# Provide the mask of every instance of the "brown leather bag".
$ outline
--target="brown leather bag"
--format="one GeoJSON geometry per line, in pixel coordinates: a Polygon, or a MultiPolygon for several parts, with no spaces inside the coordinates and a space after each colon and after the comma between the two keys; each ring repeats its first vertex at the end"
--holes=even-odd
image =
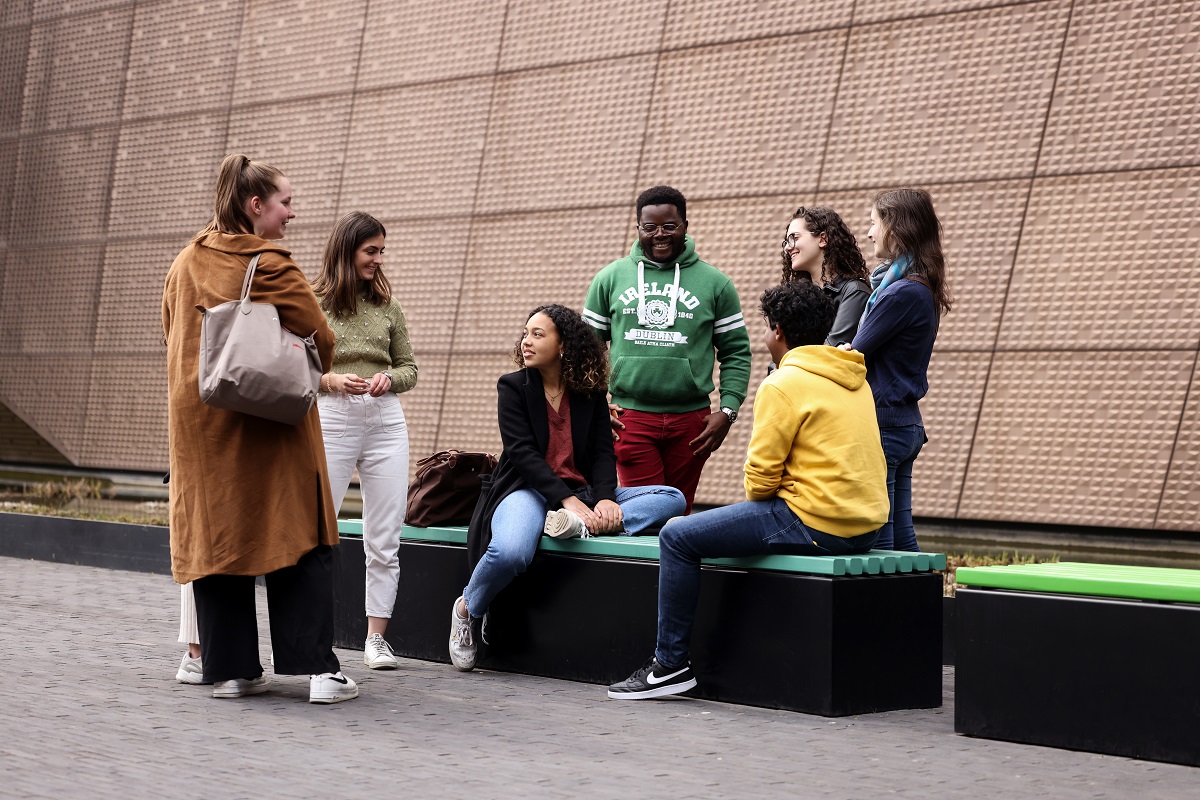
{"type": "Polygon", "coordinates": [[[419,461],[416,475],[408,490],[406,524],[419,527],[468,524],[481,493],[481,476],[492,473],[497,465],[497,457],[488,453],[449,450],[436,453],[419,461]]]}

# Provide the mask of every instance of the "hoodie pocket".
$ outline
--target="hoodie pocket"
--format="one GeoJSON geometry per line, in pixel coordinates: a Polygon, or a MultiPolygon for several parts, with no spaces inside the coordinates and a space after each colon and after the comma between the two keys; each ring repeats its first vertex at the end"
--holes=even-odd
{"type": "Polygon", "coordinates": [[[614,396],[625,395],[650,403],[667,404],[686,401],[690,398],[705,394],[698,386],[692,374],[690,362],[683,358],[626,356],[618,358],[610,378],[610,389],[614,396]]]}

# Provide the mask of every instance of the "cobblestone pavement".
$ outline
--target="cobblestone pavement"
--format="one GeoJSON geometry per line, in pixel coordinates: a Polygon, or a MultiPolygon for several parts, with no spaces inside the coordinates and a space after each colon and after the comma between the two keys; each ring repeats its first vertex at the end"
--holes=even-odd
{"type": "Polygon", "coordinates": [[[371,673],[355,651],[339,651],[346,672],[361,684],[360,699],[325,707],[307,704],[307,679],[281,676],[268,694],[236,700],[214,700],[206,687],[178,685],[173,678],[182,650],[177,643],[178,590],[168,577],[0,558],[0,664],[7,689],[0,713],[0,796],[25,798],[350,797],[613,797],[926,797],[1195,798],[1200,772],[1192,768],[960,737],[953,733],[952,671],[947,670],[944,708],[833,719],[694,700],[622,703],[606,699],[603,687],[499,673],[456,674],[449,666],[406,660],[397,672],[371,673]]]}

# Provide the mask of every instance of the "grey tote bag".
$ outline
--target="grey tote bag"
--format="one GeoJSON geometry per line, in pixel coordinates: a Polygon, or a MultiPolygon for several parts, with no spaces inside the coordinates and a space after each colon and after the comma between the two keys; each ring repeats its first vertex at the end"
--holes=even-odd
{"type": "Polygon", "coordinates": [[[252,303],[248,294],[260,256],[256,253],[249,263],[239,300],[227,302],[210,309],[195,306],[203,315],[200,340],[199,391],[202,401],[211,406],[294,425],[306,416],[316,399],[322,372],[319,355],[313,336],[301,337],[281,326],[276,308],[268,303],[252,303]]]}

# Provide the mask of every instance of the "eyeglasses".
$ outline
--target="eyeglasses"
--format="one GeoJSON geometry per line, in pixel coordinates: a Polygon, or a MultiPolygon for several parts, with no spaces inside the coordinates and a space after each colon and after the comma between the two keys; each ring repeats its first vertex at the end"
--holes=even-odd
{"type": "Polygon", "coordinates": [[[648,235],[653,235],[660,229],[667,235],[673,234],[683,226],[679,224],[669,222],[660,225],[652,223],[643,223],[638,226],[641,231],[648,235]]]}
{"type": "MultiPolygon", "coordinates": [[[[783,241],[783,246],[786,248],[791,248],[795,247],[800,238],[801,234],[795,233],[791,233],[786,235],[783,241]]],[[[817,235],[816,233],[811,235],[817,235]]]]}

